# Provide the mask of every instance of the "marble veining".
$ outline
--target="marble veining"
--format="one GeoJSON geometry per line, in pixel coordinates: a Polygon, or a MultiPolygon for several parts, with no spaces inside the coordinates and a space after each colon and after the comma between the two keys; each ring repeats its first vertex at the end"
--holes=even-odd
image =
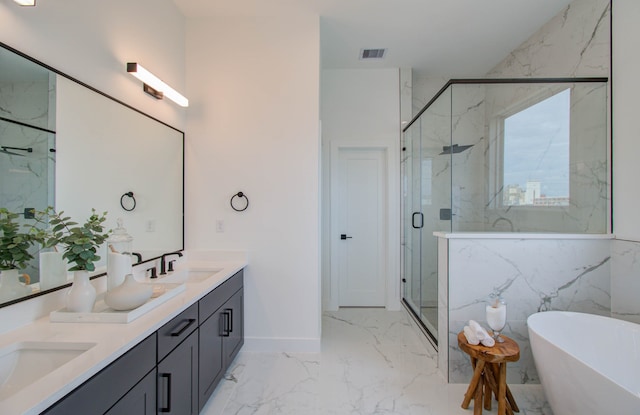
{"type": "Polygon", "coordinates": [[[609,47],[610,5],[608,0],[578,0],[572,2],[564,11],[553,18],[535,34],[517,48],[512,51],[507,58],[488,73],[488,77],[500,77],[523,76],[527,77],[564,76],[609,76],[609,47]]]}
{"type": "Polygon", "coordinates": [[[486,326],[485,307],[490,294],[498,294],[507,300],[507,325],[503,333],[517,340],[521,349],[520,360],[508,366],[507,380],[512,383],[535,383],[539,381],[529,344],[526,318],[535,312],[549,310],[564,310],[609,315],[611,308],[611,265],[610,240],[604,239],[565,240],[556,239],[450,239],[448,245],[441,245],[441,249],[448,249],[448,299],[446,305],[449,314],[448,335],[440,341],[448,347],[448,369],[442,371],[448,375],[450,382],[462,382],[471,375],[471,367],[465,355],[457,349],[457,335],[471,318],[486,326]]]}
{"type": "Polygon", "coordinates": [[[640,324],[640,242],[620,240],[614,240],[611,244],[611,254],[612,258],[611,271],[611,316],[636,323],[640,324]]]}
{"type": "MultiPolygon", "coordinates": [[[[425,340],[405,311],[392,312],[381,309],[341,309],[336,312],[325,312],[323,316],[322,348],[320,353],[301,354],[293,353],[257,353],[241,352],[226,377],[220,384],[203,410],[204,415],[252,414],[339,415],[351,414],[440,415],[470,414],[473,409],[465,410],[460,407],[467,384],[447,384],[437,371],[437,354],[425,340]]],[[[513,385],[512,390],[523,414],[552,415],[539,385],[513,385]]],[[[493,410],[484,413],[497,413],[497,406],[493,404],[493,410]]]]}

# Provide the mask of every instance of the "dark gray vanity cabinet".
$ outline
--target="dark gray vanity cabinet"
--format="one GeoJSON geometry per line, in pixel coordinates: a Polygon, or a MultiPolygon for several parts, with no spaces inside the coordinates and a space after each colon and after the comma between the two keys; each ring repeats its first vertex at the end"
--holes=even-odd
{"type": "Polygon", "coordinates": [[[158,414],[186,415],[195,415],[199,413],[198,398],[198,332],[193,332],[178,346],[172,351],[157,365],[157,408],[158,414]]]}
{"type": "Polygon", "coordinates": [[[235,358],[244,343],[244,317],[243,313],[244,309],[244,300],[243,291],[242,289],[237,292],[227,301],[223,307],[223,311],[228,312],[229,326],[223,328],[223,354],[225,371],[235,358]]]}
{"type": "Polygon", "coordinates": [[[44,412],[49,415],[68,415],[72,414],[145,415],[157,414],[182,415],[198,415],[244,343],[244,315],[243,270],[233,276],[175,317],[125,354],[44,412]]]}
{"type": "Polygon", "coordinates": [[[218,310],[203,323],[201,324],[199,332],[200,361],[199,380],[199,405],[200,411],[211,395],[216,386],[221,379],[224,373],[223,368],[223,357],[222,338],[220,332],[223,317],[222,310],[218,310]]]}
{"type": "Polygon", "coordinates": [[[199,317],[201,322],[199,332],[199,351],[200,355],[199,382],[199,402],[200,410],[204,406],[240,349],[244,342],[243,276],[242,270],[199,301],[199,317]]]}
{"type": "Polygon", "coordinates": [[[48,409],[44,413],[48,415],[59,415],[80,414],[87,415],[108,413],[113,414],[149,415],[156,412],[156,392],[155,377],[156,355],[156,334],[154,333],[76,389],[48,409]]]}
{"type": "Polygon", "coordinates": [[[157,412],[161,414],[188,415],[199,413],[197,388],[198,382],[198,304],[195,303],[175,317],[157,331],[158,341],[157,394],[157,412]]]}

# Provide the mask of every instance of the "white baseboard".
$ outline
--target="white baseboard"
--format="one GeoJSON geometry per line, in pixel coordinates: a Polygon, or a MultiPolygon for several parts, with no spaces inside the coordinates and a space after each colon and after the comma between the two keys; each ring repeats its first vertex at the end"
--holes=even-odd
{"type": "Polygon", "coordinates": [[[245,337],[245,341],[242,350],[246,352],[277,352],[304,353],[316,353],[320,352],[320,348],[321,342],[320,338],[267,338],[245,337]]]}

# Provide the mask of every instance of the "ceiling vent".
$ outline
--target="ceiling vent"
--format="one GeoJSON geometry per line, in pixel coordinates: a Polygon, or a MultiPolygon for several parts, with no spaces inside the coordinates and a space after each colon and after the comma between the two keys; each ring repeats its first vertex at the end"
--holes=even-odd
{"type": "Polygon", "coordinates": [[[378,49],[361,49],[359,58],[362,60],[367,59],[383,59],[386,52],[386,49],[382,48],[378,49]]]}

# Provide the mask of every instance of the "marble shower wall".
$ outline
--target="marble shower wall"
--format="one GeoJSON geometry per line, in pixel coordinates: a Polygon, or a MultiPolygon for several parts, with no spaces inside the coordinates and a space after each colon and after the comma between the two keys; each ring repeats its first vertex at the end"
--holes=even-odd
{"type": "MultiPolygon", "coordinates": [[[[54,203],[54,193],[49,190],[54,188],[55,154],[50,152],[49,148],[55,148],[55,135],[29,126],[33,126],[46,129],[55,130],[55,77],[36,81],[0,82],[0,116],[29,125],[22,125],[0,120],[0,146],[31,148],[31,152],[16,150],[8,150],[18,155],[0,153],[0,206],[15,212],[23,212],[25,208],[34,208],[41,210],[54,203]]],[[[29,264],[23,271],[31,276],[33,282],[38,282],[38,273],[37,260],[33,264],[29,264]]],[[[32,251],[37,252],[35,246],[32,251]]]]}
{"type": "Polygon", "coordinates": [[[485,76],[493,78],[526,77],[578,77],[609,76],[610,67],[610,0],[574,0],[560,13],[543,26],[525,42],[515,49],[501,62],[485,76]]]}
{"type": "Polygon", "coordinates": [[[612,259],[611,272],[611,316],[617,318],[640,324],[640,242],[620,240],[615,240],[611,242],[611,255],[612,259]]]}
{"type": "Polygon", "coordinates": [[[485,107],[486,91],[485,85],[461,85],[457,84],[451,86],[452,103],[451,108],[452,143],[460,145],[470,145],[473,146],[459,153],[452,155],[452,176],[451,183],[453,220],[452,225],[452,232],[461,231],[468,232],[485,231],[483,206],[486,204],[484,190],[487,179],[485,175],[486,141],[485,137],[486,111],[485,107]]]}
{"type": "MultiPolygon", "coordinates": [[[[487,299],[492,292],[500,295],[508,302],[507,323],[504,333],[518,342],[521,350],[521,357],[519,361],[508,366],[508,383],[539,383],[530,347],[526,323],[528,316],[539,311],[564,310],[603,315],[609,315],[611,311],[610,272],[610,240],[607,236],[593,237],[569,236],[562,239],[539,235],[514,236],[502,234],[502,237],[485,235],[464,236],[460,235],[449,235],[448,243],[448,339],[441,339],[440,349],[448,348],[448,378],[451,383],[467,383],[472,373],[468,357],[458,349],[456,336],[471,318],[486,326],[485,307],[487,299]]],[[[441,244],[441,249],[447,249],[441,244]]]]}

